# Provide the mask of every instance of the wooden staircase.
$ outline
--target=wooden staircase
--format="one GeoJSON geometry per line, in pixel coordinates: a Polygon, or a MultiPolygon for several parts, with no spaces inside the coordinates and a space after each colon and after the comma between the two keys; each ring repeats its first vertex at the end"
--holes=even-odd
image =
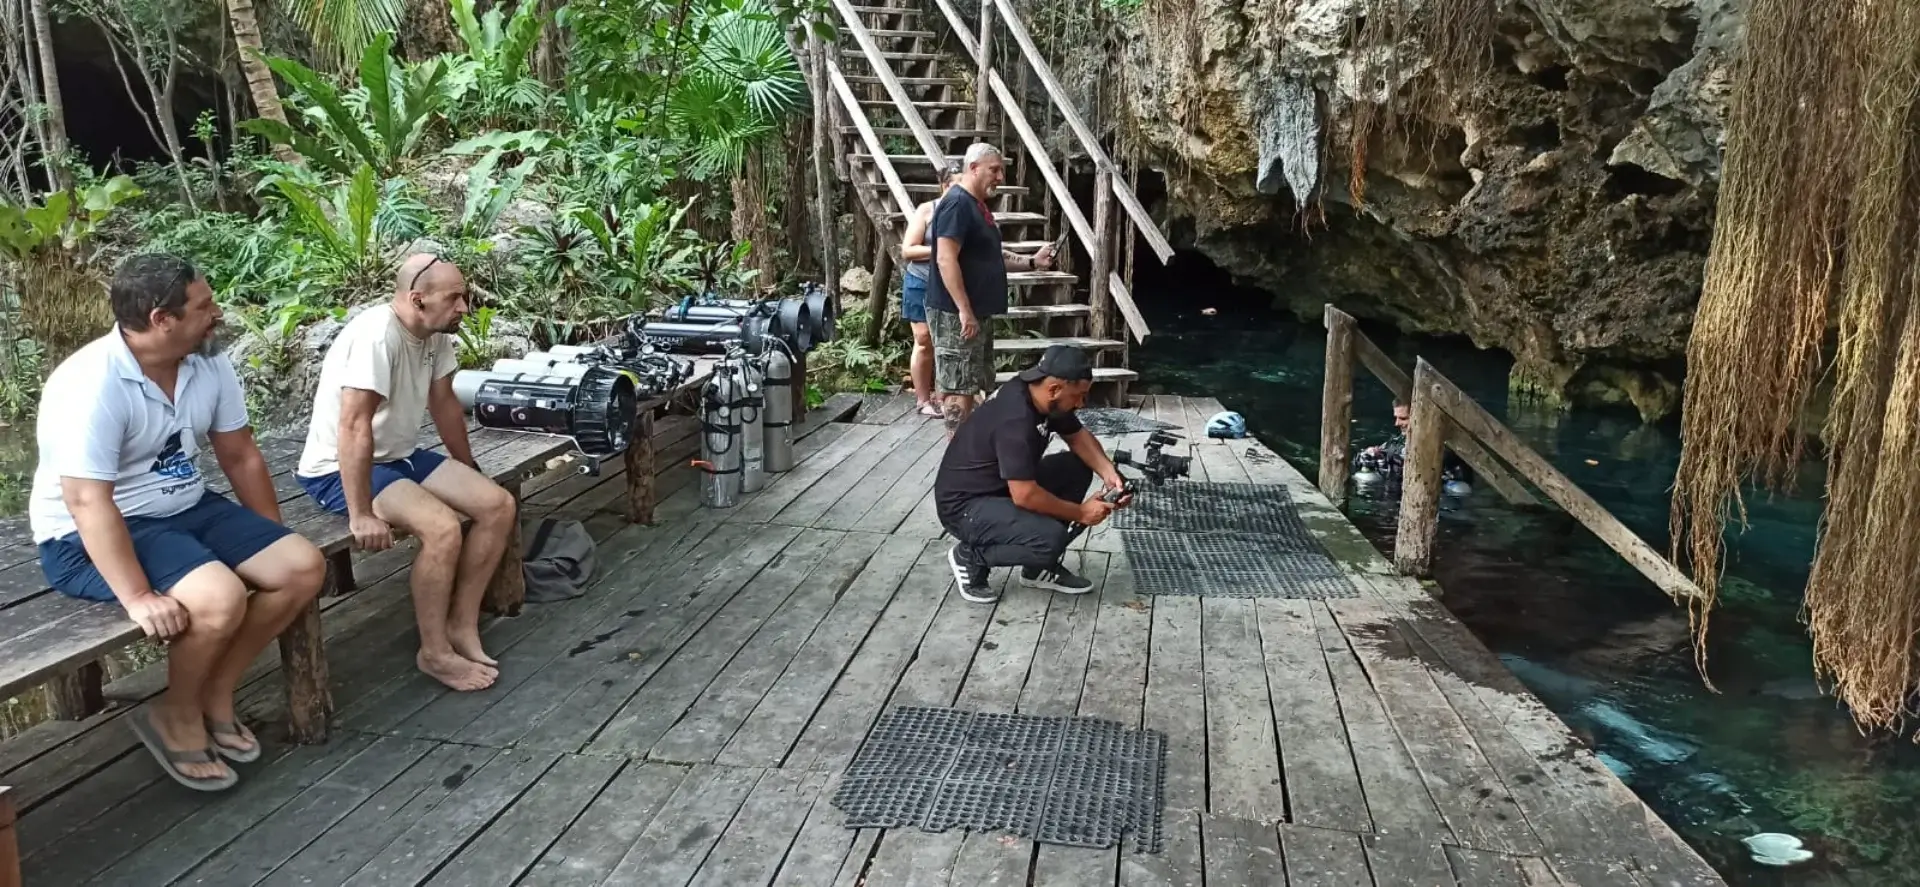
{"type": "Polygon", "coordinates": [[[941,169],[978,140],[998,146],[1007,165],[1006,182],[989,202],[1008,251],[1029,255],[1071,230],[1073,247],[1056,256],[1055,271],[1008,272],[1010,310],[996,330],[996,366],[1003,382],[1052,344],[1072,344],[1096,357],[1094,402],[1124,404],[1127,384],[1139,375],[1128,367],[1129,346],[1150,334],[1129,293],[1136,231],[1162,263],[1173,251],[1062,90],[1007,0],[983,0],[979,21],[964,21],[948,0],[892,0],[894,5],[855,5],[845,0],[830,0],[837,41],[823,48],[814,37],[819,64],[808,71],[811,85],[827,92],[834,173],[849,187],[876,235],[872,311],[881,318],[894,300],[892,280],[907,222],[915,207],[940,195],[941,169]],[[1077,203],[1001,71],[1002,64],[1023,66],[1041,84],[1057,118],[1070,126],[1096,172],[1091,220],[1077,203]],[[1018,54],[1000,43],[1009,37],[1018,54]]]}

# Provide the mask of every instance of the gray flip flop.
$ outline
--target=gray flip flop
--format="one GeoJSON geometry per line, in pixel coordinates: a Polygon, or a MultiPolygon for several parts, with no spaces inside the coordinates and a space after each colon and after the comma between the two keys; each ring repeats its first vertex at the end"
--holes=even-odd
{"type": "Polygon", "coordinates": [[[254,735],[251,748],[243,751],[223,745],[216,740],[220,736],[229,736],[237,738],[244,738],[246,734],[242,733],[241,726],[238,722],[220,722],[207,718],[205,723],[211,737],[215,737],[212,746],[213,750],[230,761],[238,763],[249,763],[259,759],[262,752],[262,746],[256,734],[254,735]]]}
{"type": "Polygon", "coordinates": [[[156,760],[171,777],[182,785],[200,791],[220,791],[231,787],[238,782],[238,775],[228,766],[226,776],[198,779],[187,776],[175,766],[179,763],[216,763],[221,759],[210,749],[177,750],[168,748],[150,718],[150,710],[143,707],[129,715],[129,725],[156,760]]]}

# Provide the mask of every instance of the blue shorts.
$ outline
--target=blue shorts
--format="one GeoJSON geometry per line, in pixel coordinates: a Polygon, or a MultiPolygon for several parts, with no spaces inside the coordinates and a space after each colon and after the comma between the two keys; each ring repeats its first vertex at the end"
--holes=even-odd
{"type": "MultiPolygon", "coordinates": [[[[374,464],[371,473],[371,495],[376,497],[388,486],[400,480],[409,480],[418,484],[423,483],[446,459],[445,454],[422,448],[416,450],[407,458],[374,464]]],[[[347,510],[343,487],[338,471],[317,477],[295,476],[302,486],[322,509],[338,514],[346,514],[347,510]]]]}
{"type": "Polygon", "coordinates": [[[928,279],[909,272],[903,275],[902,294],[902,312],[904,319],[911,323],[926,323],[926,315],[925,300],[928,283],[928,279]]]}
{"type": "MultiPolygon", "coordinates": [[[[154,591],[165,593],[193,570],[216,561],[234,569],[293,531],[209,490],[199,502],[179,514],[166,517],[132,517],[125,520],[137,559],[154,591]]],[[[78,532],[38,544],[41,566],[50,586],[67,595],[90,601],[111,602],[117,599],[87,554],[78,532]]]]}

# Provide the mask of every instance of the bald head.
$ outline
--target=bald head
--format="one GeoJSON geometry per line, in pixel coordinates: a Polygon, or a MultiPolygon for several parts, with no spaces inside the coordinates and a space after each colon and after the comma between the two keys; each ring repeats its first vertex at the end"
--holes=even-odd
{"type": "Polygon", "coordinates": [[[457,333],[470,306],[466,281],[458,266],[433,254],[421,253],[409,256],[401,262],[395,278],[394,308],[406,326],[418,335],[429,333],[457,333]]]}

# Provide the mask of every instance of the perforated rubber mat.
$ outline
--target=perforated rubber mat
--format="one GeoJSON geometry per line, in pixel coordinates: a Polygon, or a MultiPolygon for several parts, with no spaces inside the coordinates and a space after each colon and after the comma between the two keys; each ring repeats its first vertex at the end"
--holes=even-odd
{"type": "Polygon", "coordinates": [[[1110,525],[1118,529],[1158,530],[1185,533],[1225,533],[1258,537],[1264,547],[1278,546],[1288,551],[1321,552],[1319,544],[1308,531],[1284,486],[1273,484],[1191,482],[1184,480],[1173,480],[1163,485],[1149,488],[1136,496],[1132,505],[1113,514],[1110,525]]]}
{"type": "Polygon", "coordinates": [[[1097,436],[1112,436],[1174,429],[1178,426],[1146,417],[1134,411],[1114,408],[1087,408],[1076,411],[1076,416],[1085,427],[1097,436]]]}
{"type": "Polygon", "coordinates": [[[1097,848],[1114,847],[1129,833],[1136,851],[1158,853],[1163,845],[1162,827],[1165,735],[1156,731],[1130,730],[1115,722],[1089,718],[1040,717],[921,707],[900,707],[884,712],[844,774],[831,802],[847,815],[846,828],[915,827],[937,832],[957,827],[973,831],[1004,831],[1044,843],[1097,848]]]}
{"type": "Polygon", "coordinates": [[[1311,599],[1358,598],[1357,587],[1320,551],[1289,551],[1257,536],[1220,533],[1182,533],[1158,530],[1122,529],[1120,535],[1137,591],[1144,594],[1311,599]]]}

